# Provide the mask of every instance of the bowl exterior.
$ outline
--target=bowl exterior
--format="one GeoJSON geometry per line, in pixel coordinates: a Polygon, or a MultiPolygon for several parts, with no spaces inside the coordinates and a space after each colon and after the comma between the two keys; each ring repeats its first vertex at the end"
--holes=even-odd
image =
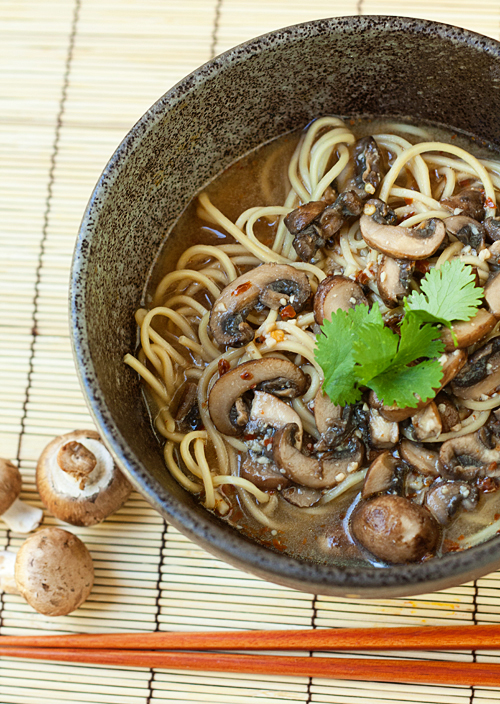
{"type": "Polygon", "coordinates": [[[196,192],[230,163],[261,143],[300,126],[321,115],[393,115],[447,124],[500,146],[500,46],[493,40],[453,27],[420,20],[367,16],[321,20],[279,30],[236,47],[198,69],[165,94],[130,131],[111,159],[91,196],[77,241],[72,269],[70,299],[73,349],[80,380],[93,417],[115,459],[137,489],[167,520],[210,552],[244,570],[280,584],[318,594],[372,597],[408,595],[444,588],[473,579],[500,566],[500,540],[421,564],[387,568],[341,568],[297,560],[253,543],[201,507],[165,470],[162,452],[143,402],[139,378],[123,361],[124,354],[136,348],[137,338],[134,316],[153,263],[173,223],[196,192]]]}

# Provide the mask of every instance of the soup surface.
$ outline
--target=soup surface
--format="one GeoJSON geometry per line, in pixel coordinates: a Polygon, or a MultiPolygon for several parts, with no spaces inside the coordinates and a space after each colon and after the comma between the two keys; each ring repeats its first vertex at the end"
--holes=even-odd
{"type": "Polygon", "coordinates": [[[207,507],[240,531],[275,550],[315,561],[382,566],[418,561],[468,547],[493,537],[500,528],[500,425],[497,415],[500,404],[500,276],[500,223],[495,217],[500,177],[499,156],[471,138],[435,127],[417,126],[388,119],[361,120],[327,117],[316,120],[303,131],[284,136],[242,158],[208,185],[179,218],[157,262],[136,319],[140,332],[140,350],[124,359],[144,378],[147,401],[169,472],[207,507]],[[416,387],[409,404],[384,398],[374,381],[352,383],[352,401],[339,403],[339,366],[346,355],[333,326],[352,322],[357,340],[361,315],[380,314],[380,344],[370,341],[356,356],[387,357],[384,345],[403,346],[413,294],[427,293],[426,281],[437,273],[450,284],[442,303],[476,295],[476,303],[467,314],[449,321],[420,319],[414,330],[429,332],[429,353],[405,359],[404,371],[432,369],[438,374],[427,397],[416,387]]]}

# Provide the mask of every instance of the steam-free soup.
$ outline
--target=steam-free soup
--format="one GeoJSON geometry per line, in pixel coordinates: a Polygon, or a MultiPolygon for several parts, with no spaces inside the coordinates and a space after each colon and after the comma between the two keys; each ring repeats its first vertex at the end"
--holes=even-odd
{"type": "Polygon", "coordinates": [[[421,561],[446,552],[464,549],[494,536],[499,529],[500,415],[500,276],[500,221],[496,221],[496,201],[500,183],[498,156],[467,137],[440,129],[387,120],[345,120],[326,116],[247,155],[214,180],[190,204],[170,234],[135,319],[140,330],[140,348],[124,360],[144,378],[147,401],[164,452],[166,469],[208,509],[243,533],[273,549],[320,562],[389,564],[421,561]],[[360,306],[380,310],[384,325],[399,336],[408,297],[421,290],[425,276],[459,259],[482,300],[473,317],[436,330],[444,351],[434,360],[414,360],[409,366],[439,361],[442,372],[430,398],[416,398],[414,407],[387,403],[370,388],[361,387],[357,402],[338,405],[324,392],[325,372],[316,353],[316,340],[326,329],[324,321],[360,306]]]}

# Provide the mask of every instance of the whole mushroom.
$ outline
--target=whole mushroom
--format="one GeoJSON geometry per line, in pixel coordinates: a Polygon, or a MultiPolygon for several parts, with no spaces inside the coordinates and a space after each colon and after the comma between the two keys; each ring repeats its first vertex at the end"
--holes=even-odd
{"type": "Polygon", "coordinates": [[[90,526],[100,522],[120,508],[131,493],[132,486],[116,466],[111,455],[104,445],[98,433],[91,430],[78,430],[57,437],[46,446],[39,459],[36,471],[37,486],[42,502],[54,516],[67,523],[79,526],[90,526]]]}
{"type": "Polygon", "coordinates": [[[14,464],[7,460],[0,458],[0,517],[7,525],[9,529],[17,533],[28,533],[35,529],[40,523],[43,517],[43,512],[40,508],[33,507],[23,502],[18,498],[21,490],[22,480],[19,470],[14,464]]]}
{"type": "Polygon", "coordinates": [[[44,615],[52,617],[66,615],[78,608],[88,597],[92,588],[94,579],[94,570],[91,556],[83,542],[76,536],[69,532],[52,526],[38,531],[27,539],[20,548],[15,559],[14,571],[17,590],[35,610],[44,615]]]}

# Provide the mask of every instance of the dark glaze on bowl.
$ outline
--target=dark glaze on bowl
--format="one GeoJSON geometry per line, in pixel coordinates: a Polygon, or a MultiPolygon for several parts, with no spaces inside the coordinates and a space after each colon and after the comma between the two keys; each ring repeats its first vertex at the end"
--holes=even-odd
{"type": "Polygon", "coordinates": [[[167,520],[208,551],[242,569],[293,588],[319,594],[370,597],[410,595],[457,585],[496,569],[500,564],[500,539],[423,564],[399,565],[388,568],[339,568],[293,559],[251,542],[207,512],[168,475],[142,399],[140,379],[121,360],[134,347],[136,334],[133,318],[152,264],[168,231],[195,192],[238,157],[266,141],[326,114],[386,114],[447,124],[499,146],[500,142],[500,45],[492,40],[461,29],[420,20],[389,17],[353,17],[317,21],[279,30],[232,49],[188,76],[158,101],[132,129],[109,162],[91,198],[77,242],[71,280],[71,310],[74,351],[81,382],[92,413],[109,449],[135,486],[167,520]]]}

